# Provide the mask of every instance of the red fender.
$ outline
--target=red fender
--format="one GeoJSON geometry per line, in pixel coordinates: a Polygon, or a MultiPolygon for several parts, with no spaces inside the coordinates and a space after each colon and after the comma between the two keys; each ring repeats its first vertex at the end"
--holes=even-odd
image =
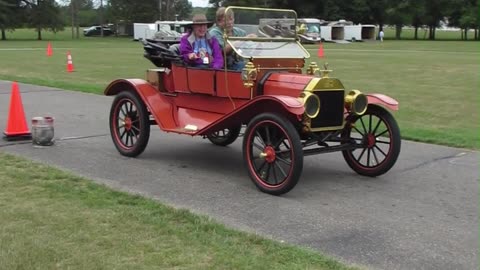
{"type": "Polygon", "coordinates": [[[149,111],[153,111],[150,109],[154,107],[157,114],[152,114],[161,129],[166,130],[173,129],[177,127],[173,114],[173,110],[174,106],[171,98],[158,94],[158,90],[156,88],[146,81],[141,79],[119,79],[110,83],[107,87],[104,92],[105,95],[115,95],[122,91],[129,90],[137,92],[146,105],[149,111]],[[162,115],[163,117],[158,117],[158,115],[162,115]]]}
{"type": "Polygon", "coordinates": [[[383,94],[374,93],[372,94],[364,94],[367,96],[368,100],[368,104],[377,104],[386,107],[391,110],[396,111],[399,109],[399,105],[398,101],[390,97],[383,94]]]}

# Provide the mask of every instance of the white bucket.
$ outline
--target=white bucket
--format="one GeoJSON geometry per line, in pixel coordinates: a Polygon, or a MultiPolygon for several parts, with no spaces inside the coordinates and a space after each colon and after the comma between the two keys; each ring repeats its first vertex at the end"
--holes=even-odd
{"type": "Polygon", "coordinates": [[[47,117],[33,117],[32,120],[32,142],[35,144],[44,146],[48,146],[53,144],[54,132],[54,118],[49,116],[45,116],[47,117]]]}

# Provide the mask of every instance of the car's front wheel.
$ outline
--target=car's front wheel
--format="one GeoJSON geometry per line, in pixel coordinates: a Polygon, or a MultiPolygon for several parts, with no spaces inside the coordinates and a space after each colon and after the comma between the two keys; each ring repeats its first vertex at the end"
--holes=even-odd
{"type": "Polygon", "coordinates": [[[254,183],[261,191],[274,195],[278,195],[283,194],[291,190],[298,182],[302,172],[303,166],[303,150],[299,135],[292,123],[288,121],[283,117],[268,113],[264,113],[257,116],[251,120],[245,132],[243,143],[243,149],[244,161],[250,177],[254,183]]]}
{"type": "Polygon", "coordinates": [[[352,150],[345,150],[342,153],[348,165],[356,172],[361,175],[373,177],[381,175],[385,173],[393,167],[399,155],[401,146],[401,140],[400,131],[396,121],[390,113],[385,109],[376,105],[369,105],[367,111],[362,116],[352,116],[347,119],[346,127],[342,135],[344,141],[354,140],[358,144],[363,147],[352,150]]]}
{"type": "Polygon", "coordinates": [[[125,156],[134,157],[142,153],[146,147],[149,139],[150,131],[149,115],[146,106],[136,93],[124,91],[116,95],[111,107],[110,116],[110,133],[115,146],[120,153],[125,156]]]}

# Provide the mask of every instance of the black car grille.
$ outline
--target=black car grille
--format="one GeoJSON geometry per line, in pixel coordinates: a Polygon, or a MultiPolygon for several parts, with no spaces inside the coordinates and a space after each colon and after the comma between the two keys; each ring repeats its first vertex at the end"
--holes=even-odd
{"type": "Polygon", "coordinates": [[[319,114],[315,118],[311,119],[311,128],[314,129],[318,128],[337,127],[342,126],[344,117],[343,115],[344,111],[344,90],[331,90],[329,91],[315,91],[314,93],[319,97],[321,106],[319,114]]]}

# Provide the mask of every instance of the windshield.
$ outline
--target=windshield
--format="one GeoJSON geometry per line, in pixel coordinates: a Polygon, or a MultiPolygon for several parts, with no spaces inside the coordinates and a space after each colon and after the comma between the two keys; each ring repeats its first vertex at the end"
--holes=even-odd
{"type": "Polygon", "coordinates": [[[320,24],[318,23],[307,23],[307,33],[319,33],[320,31],[320,24]]]}
{"type": "Polygon", "coordinates": [[[246,58],[299,58],[301,59],[308,58],[310,55],[297,40],[297,29],[298,29],[296,12],[292,10],[267,9],[236,7],[230,7],[225,10],[226,14],[225,18],[232,18],[234,22],[234,27],[233,32],[237,36],[229,36],[227,41],[239,56],[246,58]]]}

